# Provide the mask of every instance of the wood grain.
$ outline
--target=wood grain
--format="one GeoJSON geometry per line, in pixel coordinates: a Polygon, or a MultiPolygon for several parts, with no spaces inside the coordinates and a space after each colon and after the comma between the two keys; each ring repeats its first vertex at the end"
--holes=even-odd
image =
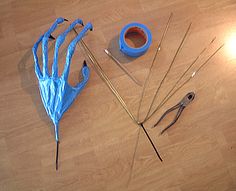
{"type": "MultiPolygon", "coordinates": [[[[236,59],[229,56],[227,48],[222,49],[198,75],[178,92],[158,113],[145,124],[163,158],[163,164],[157,159],[143,132],[139,130],[92,68],[90,81],[60,122],[60,135],[61,139],[59,171],[55,172],[55,144],[52,124],[47,116],[42,104],[34,71],[34,65],[31,49],[38,38],[53,22],[59,15],[71,21],[81,17],[85,22],[92,21],[95,30],[89,33],[84,39],[126,102],[133,114],[137,114],[138,104],[142,88],[134,84],[113,62],[103,51],[106,48],[140,80],[144,81],[146,75],[170,12],[173,12],[174,16],[149,81],[140,116],[144,117],[156,88],[169,65],[189,23],[193,22],[190,34],[161,90],[155,105],[157,105],[176,81],[183,71],[215,35],[216,41],[196,65],[200,65],[217,47],[226,42],[230,35],[236,33],[236,2],[232,0],[128,0],[93,1],[87,0],[32,1],[2,0],[0,4],[0,103],[0,191],[51,191],[55,190],[108,191],[112,190],[169,191],[236,191],[236,90],[236,59]],[[123,26],[134,21],[143,23],[152,31],[153,43],[145,55],[136,59],[126,57],[120,53],[118,46],[118,36],[123,26]],[[171,121],[173,115],[168,116],[156,129],[149,128],[166,109],[175,104],[189,91],[195,91],[197,97],[186,109],[178,122],[162,136],[159,136],[161,129],[171,121]]],[[[82,50],[78,47],[72,62],[69,82],[74,86],[77,82],[80,69],[85,58],[82,50]]],[[[62,47],[59,68],[61,73],[65,60],[65,52],[68,44],[75,34],[71,33],[62,47]]],[[[52,61],[53,48],[54,42],[50,42],[49,60],[52,61]]],[[[56,36],[67,27],[68,23],[60,27],[54,34],[56,36]]]]}

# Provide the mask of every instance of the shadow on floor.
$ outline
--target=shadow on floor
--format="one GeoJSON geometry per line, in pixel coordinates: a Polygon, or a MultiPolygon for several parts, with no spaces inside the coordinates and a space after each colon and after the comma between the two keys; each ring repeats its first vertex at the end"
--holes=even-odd
{"type": "MultiPolygon", "coordinates": [[[[34,64],[33,57],[31,49],[28,49],[22,57],[18,64],[18,71],[20,75],[21,82],[21,86],[24,91],[31,96],[32,101],[34,104],[37,111],[38,115],[43,122],[52,129],[53,129],[53,125],[46,112],[42,103],[38,85],[37,77],[35,75],[34,68],[34,64]]],[[[40,60],[41,60],[40,56],[39,59],[40,60]]]]}
{"type": "Polygon", "coordinates": [[[112,55],[120,61],[120,63],[124,64],[129,63],[135,60],[136,58],[131,57],[127,56],[120,51],[119,44],[119,35],[115,36],[115,37],[110,40],[112,41],[110,41],[107,49],[111,52],[112,55]]]}

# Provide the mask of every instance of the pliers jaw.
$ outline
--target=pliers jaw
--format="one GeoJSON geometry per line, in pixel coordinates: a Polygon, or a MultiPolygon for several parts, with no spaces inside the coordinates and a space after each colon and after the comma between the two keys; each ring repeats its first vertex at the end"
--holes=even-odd
{"type": "Polygon", "coordinates": [[[187,94],[186,95],[182,100],[181,103],[182,101],[182,105],[186,107],[189,103],[193,101],[195,97],[195,93],[194,92],[190,92],[187,94]]]}

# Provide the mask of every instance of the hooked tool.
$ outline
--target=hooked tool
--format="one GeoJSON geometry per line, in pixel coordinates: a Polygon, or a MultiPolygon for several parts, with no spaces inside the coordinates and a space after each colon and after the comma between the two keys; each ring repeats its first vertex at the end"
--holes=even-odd
{"type": "Polygon", "coordinates": [[[52,68],[52,73],[50,76],[48,69],[48,38],[56,39],[50,34],[57,28],[57,26],[67,20],[61,17],[56,19],[54,23],[45,34],[41,35],[37,42],[34,45],[32,49],[35,65],[35,73],[38,79],[39,83],[39,88],[42,101],[45,109],[48,115],[51,119],[54,125],[55,136],[57,152],[56,150],[56,171],[58,168],[58,161],[59,139],[59,122],[63,115],[73,102],[79,94],[84,88],[88,81],[90,73],[89,69],[85,61],[81,70],[83,80],[74,87],[70,86],[68,82],[69,73],[70,69],[71,61],[73,55],[77,44],[82,38],[88,30],[92,30],[92,24],[90,23],[86,24],[80,33],[73,39],[69,45],[67,50],[66,61],[62,75],[58,77],[58,59],[59,49],[65,40],[68,33],[78,24],[83,25],[81,18],[76,20],[61,34],[57,38],[55,44],[54,58],[52,68]],[[38,46],[42,41],[42,50],[43,66],[41,71],[37,54],[38,46]]]}
{"type": "Polygon", "coordinates": [[[195,93],[193,92],[191,92],[185,95],[185,96],[179,103],[172,107],[167,110],[160,118],[155,124],[153,127],[156,127],[162,120],[167,114],[177,109],[178,109],[178,111],[173,121],[166,127],[161,131],[161,135],[162,134],[169,128],[176,123],[176,122],[179,118],[181,114],[187,105],[193,101],[195,97],[195,93]]]}

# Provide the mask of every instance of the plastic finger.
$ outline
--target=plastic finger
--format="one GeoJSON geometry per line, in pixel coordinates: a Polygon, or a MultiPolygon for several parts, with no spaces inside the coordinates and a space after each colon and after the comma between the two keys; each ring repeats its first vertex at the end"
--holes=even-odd
{"type": "Polygon", "coordinates": [[[78,24],[79,24],[83,25],[83,21],[80,19],[76,19],[63,33],[58,36],[55,44],[54,59],[52,67],[52,77],[56,78],[57,76],[58,78],[58,55],[60,46],[62,45],[65,40],[66,37],[69,32],[78,24]]]}
{"type": "Polygon", "coordinates": [[[68,49],[67,50],[66,62],[64,68],[64,70],[62,76],[67,82],[69,74],[71,59],[74,53],[75,49],[75,48],[77,44],[82,38],[86,33],[88,30],[92,30],[92,24],[90,23],[88,23],[77,36],[69,45],[68,49]]]}
{"type": "Polygon", "coordinates": [[[83,88],[84,88],[87,83],[89,79],[90,72],[88,67],[86,63],[86,61],[84,61],[82,70],[81,71],[83,78],[83,80],[77,84],[75,88],[76,88],[77,94],[79,94],[83,88]]]}
{"type": "Polygon", "coordinates": [[[38,47],[43,38],[43,34],[34,45],[32,49],[34,59],[35,65],[35,73],[38,79],[41,79],[42,77],[42,73],[40,69],[38,58],[37,53],[38,47]]]}
{"type": "Polygon", "coordinates": [[[44,77],[47,76],[49,76],[48,67],[48,40],[51,35],[52,32],[57,28],[58,24],[60,24],[65,21],[64,18],[60,18],[62,17],[56,19],[56,20],[46,33],[44,35],[42,41],[42,53],[43,63],[43,67],[42,72],[44,77]]]}

